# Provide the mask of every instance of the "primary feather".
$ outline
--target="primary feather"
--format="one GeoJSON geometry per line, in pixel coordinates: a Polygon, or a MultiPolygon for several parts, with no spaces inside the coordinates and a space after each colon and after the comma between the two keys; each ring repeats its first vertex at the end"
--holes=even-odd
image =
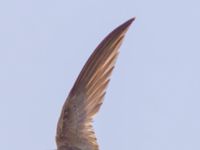
{"type": "Polygon", "coordinates": [[[134,20],[134,17],[112,31],[98,46],[88,60],[82,70],[77,79],[66,100],[62,109],[61,115],[58,122],[57,127],[56,143],[57,143],[58,150],[99,150],[97,142],[94,131],[93,132],[92,121],[94,116],[99,110],[103,102],[103,99],[105,95],[105,91],[110,79],[110,76],[113,70],[117,56],[119,52],[118,51],[123,39],[128,28],[134,20]]]}

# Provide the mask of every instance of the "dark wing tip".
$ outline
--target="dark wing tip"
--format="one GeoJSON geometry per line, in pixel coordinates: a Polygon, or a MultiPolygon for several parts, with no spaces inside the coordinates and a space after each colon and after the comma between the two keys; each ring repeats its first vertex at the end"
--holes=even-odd
{"type": "Polygon", "coordinates": [[[128,29],[129,27],[135,19],[135,17],[134,17],[130,19],[125,22],[116,28],[114,31],[117,30],[118,31],[122,31],[122,32],[128,29]]]}
{"type": "Polygon", "coordinates": [[[135,19],[135,17],[132,18],[128,20],[122,24],[120,25],[116,28],[103,40],[101,44],[105,42],[106,41],[110,41],[107,39],[113,39],[111,38],[117,37],[121,35],[124,35],[132,23],[135,19]]]}
{"type": "Polygon", "coordinates": [[[124,26],[126,28],[130,26],[135,19],[135,17],[134,17],[130,19],[121,25],[122,26],[124,26]]]}

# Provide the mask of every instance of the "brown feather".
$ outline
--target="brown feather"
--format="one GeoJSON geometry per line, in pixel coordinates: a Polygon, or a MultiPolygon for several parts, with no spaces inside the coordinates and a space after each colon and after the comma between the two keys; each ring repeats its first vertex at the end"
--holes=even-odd
{"type": "Polygon", "coordinates": [[[99,110],[101,105],[102,105],[106,90],[106,86],[107,87],[110,80],[110,76],[114,68],[115,62],[117,58],[119,51],[118,51],[126,32],[134,19],[133,18],[121,25],[109,34],[99,45],[95,50],[86,63],[76,81],[73,87],[70,92],[68,97],[64,104],[57,126],[57,132],[56,139],[58,150],[66,149],[89,150],[99,150],[95,135],[92,125],[92,120],[94,116],[99,110]]]}

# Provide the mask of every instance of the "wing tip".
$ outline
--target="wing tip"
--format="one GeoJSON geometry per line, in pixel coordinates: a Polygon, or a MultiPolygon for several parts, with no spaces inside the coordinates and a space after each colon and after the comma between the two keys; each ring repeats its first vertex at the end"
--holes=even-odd
{"type": "Polygon", "coordinates": [[[119,26],[118,29],[122,30],[127,30],[133,22],[134,20],[135,22],[136,17],[132,17],[132,18],[128,20],[119,26]],[[121,28],[122,29],[120,29],[120,28],[121,28]]]}
{"type": "Polygon", "coordinates": [[[136,17],[133,17],[128,20],[123,24],[122,25],[128,26],[127,27],[131,25],[134,20],[135,22],[136,17]]]}
{"type": "Polygon", "coordinates": [[[119,37],[121,35],[125,35],[125,34],[128,30],[128,29],[133,22],[133,21],[137,18],[133,17],[131,18],[125,22],[120,25],[111,32],[110,31],[110,35],[109,33],[108,36],[102,41],[105,41],[111,38],[115,37],[119,37]]]}

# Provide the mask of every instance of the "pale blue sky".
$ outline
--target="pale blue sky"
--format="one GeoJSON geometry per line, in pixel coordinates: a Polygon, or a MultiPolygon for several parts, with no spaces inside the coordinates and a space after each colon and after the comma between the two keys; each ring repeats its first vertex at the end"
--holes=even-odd
{"type": "Polygon", "coordinates": [[[75,0],[71,1],[61,0],[7,0],[0,2],[0,124],[0,145],[2,150],[50,150],[56,148],[54,140],[57,121],[64,101],[78,74],[85,62],[96,46],[110,31],[131,17],[136,16],[136,20],[132,25],[121,48],[121,52],[106,95],[105,102],[100,112],[95,119],[94,125],[101,150],[200,150],[200,69],[200,2],[196,0],[168,0],[164,1],[158,0],[123,0],[119,1],[113,0],[103,0],[99,1],[89,0],[75,0]]]}

